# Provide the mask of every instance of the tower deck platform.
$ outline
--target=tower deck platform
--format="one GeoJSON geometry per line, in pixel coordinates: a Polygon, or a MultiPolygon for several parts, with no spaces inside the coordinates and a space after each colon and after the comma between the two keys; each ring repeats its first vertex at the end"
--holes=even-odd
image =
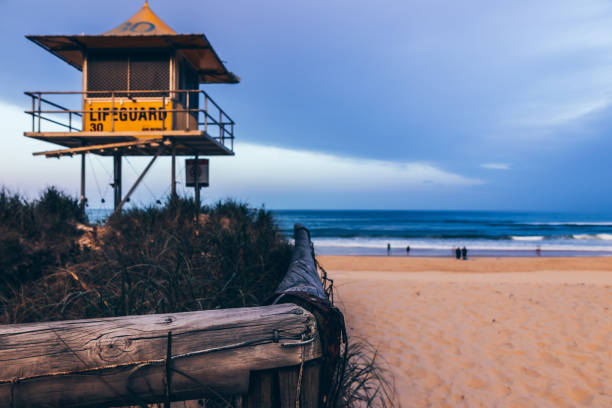
{"type": "MultiPolygon", "coordinates": [[[[151,145],[149,141],[167,142],[163,144],[174,147],[174,154],[178,156],[233,156],[233,139],[227,139],[231,142],[226,146],[227,141],[210,136],[207,132],[198,130],[190,131],[163,131],[159,132],[147,131],[135,132],[131,131],[113,132],[24,132],[24,136],[62,146],[70,150],[80,148],[89,148],[81,149],[73,153],[92,153],[104,156],[114,156],[119,150],[123,156],[150,156],[156,153],[157,146],[151,145]]],[[[159,155],[164,156],[172,155],[172,149],[166,149],[159,155]]],[[[54,153],[61,150],[53,150],[54,153]]]]}

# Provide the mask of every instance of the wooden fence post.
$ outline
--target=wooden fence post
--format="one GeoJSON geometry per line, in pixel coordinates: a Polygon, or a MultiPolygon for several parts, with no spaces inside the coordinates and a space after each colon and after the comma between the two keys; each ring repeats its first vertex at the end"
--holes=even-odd
{"type": "Polygon", "coordinates": [[[252,372],[250,376],[249,391],[246,400],[246,408],[274,407],[278,406],[278,386],[275,380],[275,370],[269,370],[252,372]]]}
{"type": "Polygon", "coordinates": [[[302,378],[300,380],[300,366],[297,366],[278,369],[279,386],[280,394],[280,408],[296,408],[297,394],[299,390],[299,408],[319,408],[319,400],[320,364],[320,360],[314,360],[303,364],[302,378]]]}

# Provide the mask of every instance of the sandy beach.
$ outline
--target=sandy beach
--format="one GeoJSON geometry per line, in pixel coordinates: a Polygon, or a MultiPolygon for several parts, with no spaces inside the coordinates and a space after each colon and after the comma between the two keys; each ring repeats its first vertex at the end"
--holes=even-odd
{"type": "Polygon", "coordinates": [[[335,282],[337,301],[345,312],[349,335],[366,339],[376,347],[394,374],[396,386],[403,407],[612,407],[612,258],[476,258],[465,261],[441,258],[321,256],[319,260],[335,282]]]}

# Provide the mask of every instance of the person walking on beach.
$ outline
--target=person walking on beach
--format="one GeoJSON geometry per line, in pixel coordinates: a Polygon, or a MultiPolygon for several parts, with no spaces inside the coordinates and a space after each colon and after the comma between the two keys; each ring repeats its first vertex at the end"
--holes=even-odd
{"type": "Polygon", "coordinates": [[[410,247],[409,244],[406,248],[406,252],[408,256],[410,252],[410,247]]]}
{"type": "Polygon", "coordinates": [[[461,250],[458,246],[455,250],[455,255],[457,260],[461,259],[461,250]]]}
{"type": "Polygon", "coordinates": [[[467,252],[468,252],[466,247],[464,246],[461,250],[461,255],[463,259],[463,260],[467,260],[468,259],[467,256],[467,252]]]}
{"type": "Polygon", "coordinates": [[[391,251],[391,246],[389,242],[387,245],[387,254],[390,255],[391,251]]]}

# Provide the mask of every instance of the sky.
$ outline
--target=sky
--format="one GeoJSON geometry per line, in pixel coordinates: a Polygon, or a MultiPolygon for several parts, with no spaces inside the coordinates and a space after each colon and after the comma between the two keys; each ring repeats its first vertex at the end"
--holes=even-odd
{"type": "MultiPolygon", "coordinates": [[[[152,10],[179,33],[204,33],[229,69],[242,78],[240,85],[202,85],[236,122],[236,157],[211,157],[210,187],[201,191],[205,201],[232,198],[277,209],[450,209],[606,212],[612,205],[612,158],[612,2],[600,0],[517,0],[513,1],[469,0],[379,0],[237,1],[150,0],[152,10]]],[[[53,145],[24,138],[23,132],[31,128],[31,119],[23,112],[30,103],[23,90],[81,90],[81,73],[23,37],[27,34],[98,34],[120,25],[140,8],[143,0],[69,1],[30,1],[0,0],[0,32],[5,53],[0,69],[0,128],[6,146],[0,151],[0,185],[28,196],[36,196],[46,186],[55,184],[71,194],[78,195],[80,163],[78,158],[47,159],[31,156],[31,152],[54,149],[53,145]]],[[[88,157],[87,191],[90,207],[110,207],[112,199],[110,184],[111,158],[88,157]]],[[[168,195],[170,186],[168,158],[158,161],[135,193],[132,205],[149,204],[168,195]]],[[[124,186],[130,185],[147,161],[133,158],[124,167],[124,186]]],[[[182,158],[179,162],[179,181],[184,175],[182,158]]],[[[180,185],[179,193],[192,194],[192,190],[180,185]]]]}

